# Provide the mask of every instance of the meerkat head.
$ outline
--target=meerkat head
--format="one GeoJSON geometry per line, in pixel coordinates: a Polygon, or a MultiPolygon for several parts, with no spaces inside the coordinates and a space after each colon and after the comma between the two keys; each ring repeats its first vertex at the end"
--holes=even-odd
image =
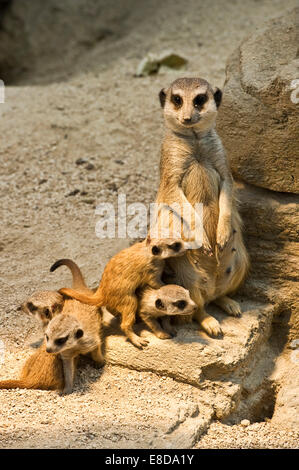
{"type": "Polygon", "coordinates": [[[41,291],[34,293],[21,305],[21,309],[26,313],[33,314],[42,324],[44,330],[48,324],[55,315],[61,313],[64,303],[64,299],[62,295],[55,291],[41,291]]]}
{"type": "Polygon", "coordinates": [[[48,325],[45,332],[46,346],[46,351],[49,353],[61,353],[65,351],[76,349],[80,349],[80,344],[84,335],[84,332],[79,322],[73,316],[65,314],[61,314],[53,318],[48,325]]]}
{"type": "Polygon", "coordinates": [[[191,299],[189,291],[181,286],[169,284],[161,287],[151,294],[151,308],[162,315],[189,315],[193,313],[197,307],[194,301],[191,299]]]}
{"type": "Polygon", "coordinates": [[[222,97],[222,91],[216,87],[214,91],[211,86],[206,80],[199,78],[181,78],[174,81],[168,89],[162,89],[159,94],[160,102],[164,112],[166,126],[176,132],[187,134],[193,131],[199,132],[203,132],[208,130],[214,126],[218,108],[220,105],[222,97]]]}
{"type": "Polygon", "coordinates": [[[150,249],[152,256],[162,259],[166,259],[166,258],[182,256],[186,251],[186,242],[179,238],[161,238],[159,239],[148,236],[146,240],[146,246],[150,249]]]}

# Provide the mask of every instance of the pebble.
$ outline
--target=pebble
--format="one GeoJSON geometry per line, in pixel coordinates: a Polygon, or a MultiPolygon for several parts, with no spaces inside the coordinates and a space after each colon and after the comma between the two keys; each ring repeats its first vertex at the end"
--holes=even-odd
{"type": "Polygon", "coordinates": [[[246,427],[250,425],[250,421],[247,419],[245,419],[241,421],[241,425],[244,427],[246,427]]]}

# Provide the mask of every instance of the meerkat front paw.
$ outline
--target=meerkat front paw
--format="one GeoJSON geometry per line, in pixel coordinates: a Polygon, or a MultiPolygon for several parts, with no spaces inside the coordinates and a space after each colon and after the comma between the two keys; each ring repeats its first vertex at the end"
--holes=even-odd
{"type": "Polygon", "coordinates": [[[215,318],[211,316],[208,316],[201,321],[201,327],[210,335],[208,336],[217,337],[222,336],[222,330],[219,323],[215,318]]]}
{"type": "Polygon", "coordinates": [[[210,256],[210,257],[214,255],[213,250],[209,241],[206,234],[204,234],[203,239],[202,247],[201,247],[203,251],[206,255],[210,256]]]}
{"type": "Polygon", "coordinates": [[[72,388],[70,387],[66,387],[60,392],[60,396],[68,395],[72,393],[72,388]]]}
{"type": "Polygon", "coordinates": [[[168,333],[160,331],[159,332],[155,332],[155,335],[159,338],[163,340],[164,339],[168,339],[172,338],[172,335],[168,333]]]}
{"type": "Polygon", "coordinates": [[[229,315],[236,317],[241,317],[242,312],[241,309],[241,308],[238,302],[226,296],[221,299],[221,303],[218,303],[225,312],[229,315]]]}
{"type": "Polygon", "coordinates": [[[231,224],[226,222],[227,223],[222,223],[218,224],[217,228],[216,241],[218,249],[220,252],[224,250],[225,247],[229,241],[231,237],[232,232],[231,228],[231,224]]]}
{"type": "Polygon", "coordinates": [[[129,338],[133,345],[137,347],[138,349],[142,349],[148,345],[149,341],[144,338],[142,338],[134,334],[135,335],[130,336],[130,338],[129,338]]]}

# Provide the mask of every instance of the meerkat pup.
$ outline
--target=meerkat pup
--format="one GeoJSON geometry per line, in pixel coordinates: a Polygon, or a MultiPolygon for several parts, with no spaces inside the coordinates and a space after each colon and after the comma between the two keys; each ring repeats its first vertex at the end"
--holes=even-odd
{"type": "Polygon", "coordinates": [[[58,390],[62,391],[64,387],[64,381],[63,364],[59,355],[49,354],[46,351],[46,346],[44,343],[33,355],[28,358],[24,365],[19,380],[10,380],[0,381],[0,389],[16,389],[14,388],[25,389],[52,390],[58,390]]]}
{"type": "Polygon", "coordinates": [[[165,285],[158,289],[154,289],[147,287],[139,294],[140,298],[138,310],[138,314],[144,322],[153,332],[159,339],[168,339],[175,335],[176,332],[170,322],[172,316],[177,316],[192,315],[197,307],[195,303],[190,296],[189,291],[178,285],[165,285]],[[161,319],[162,327],[158,321],[158,319],[161,319]]]}
{"type": "MultiPolygon", "coordinates": [[[[137,289],[147,286],[151,287],[155,289],[162,287],[163,283],[161,279],[166,258],[182,256],[185,251],[184,241],[180,239],[161,239],[159,240],[148,237],[143,241],[135,244],[123,250],[114,256],[107,264],[104,270],[100,284],[96,292],[91,295],[84,294],[68,288],[59,289],[59,292],[63,294],[88,304],[107,308],[110,313],[121,316],[121,328],[128,338],[136,347],[141,348],[147,345],[148,341],[135,334],[133,330],[133,326],[135,322],[138,305],[138,300],[136,294],[137,289]]],[[[59,263],[59,261],[52,266],[51,271],[55,270],[59,263]]]]}
{"type": "MultiPolygon", "coordinates": [[[[26,301],[22,303],[21,308],[25,313],[32,314],[39,320],[44,331],[53,317],[61,312],[63,308],[65,299],[61,294],[56,291],[47,291],[39,291],[32,294],[26,301]]],[[[85,292],[90,292],[85,283],[84,279],[80,270],[76,263],[69,259],[61,259],[59,265],[66,265],[70,270],[72,274],[73,288],[85,292]]]]}
{"type": "Polygon", "coordinates": [[[32,314],[38,319],[41,324],[43,330],[44,330],[53,317],[57,314],[61,313],[64,303],[64,299],[62,295],[55,291],[39,291],[32,294],[21,306],[21,308],[25,313],[32,314]]]}
{"type": "Polygon", "coordinates": [[[241,231],[241,220],[238,212],[233,189],[233,179],[222,143],[215,129],[215,121],[223,93],[218,89],[213,89],[206,80],[199,78],[182,78],[176,80],[166,89],[162,89],[159,96],[164,115],[166,131],[161,151],[160,172],[160,183],[156,201],[158,205],[157,220],[159,227],[167,228],[170,207],[174,204],[187,207],[190,211],[193,222],[198,216],[195,203],[201,203],[203,208],[203,239],[202,248],[189,250],[180,258],[167,260],[167,264],[174,273],[165,282],[173,282],[183,286],[190,291],[191,298],[195,301],[198,307],[194,316],[204,330],[213,337],[222,334],[219,322],[205,312],[205,304],[213,301],[230,315],[238,316],[242,313],[239,304],[228,297],[229,293],[235,292],[247,273],[249,262],[241,231]]]}
{"type": "Polygon", "coordinates": [[[72,392],[76,366],[76,360],[79,355],[85,355],[90,353],[93,360],[101,366],[105,363],[102,353],[101,328],[101,317],[97,309],[73,300],[66,300],[63,312],[52,319],[48,325],[45,332],[46,346],[46,352],[54,356],[58,354],[61,359],[63,364],[64,380],[64,386],[63,393],[68,394],[72,392]]]}

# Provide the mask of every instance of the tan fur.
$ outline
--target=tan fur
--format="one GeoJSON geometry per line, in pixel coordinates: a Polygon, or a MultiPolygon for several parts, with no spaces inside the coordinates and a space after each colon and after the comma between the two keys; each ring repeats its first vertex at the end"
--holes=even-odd
{"type": "Polygon", "coordinates": [[[45,332],[46,342],[46,351],[54,356],[58,354],[62,360],[65,382],[63,393],[71,393],[72,391],[76,367],[76,358],[81,354],[85,355],[90,353],[93,360],[99,364],[100,366],[104,364],[104,359],[102,353],[101,324],[101,315],[96,307],[92,307],[70,299],[66,299],[63,310],[61,314],[54,317],[49,324],[45,332]],[[57,344],[57,340],[66,339],[62,344],[57,344]]]}
{"type": "MultiPolygon", "coordinates": [[[[191,79],[186,78],[177,80],[166,90],[161,91],[160,98],[164,111],[166,134],[163,142],[160,167],[161,177],[156,203],[170,205],[176,203],[189,205],[194,216],[195,203],[203,203],[203,249],[190,250],[181,258],[168,260],[167,264],[175,274],[166,278],[166,282],[174,282],[187,288],[198,307],[194,317],[208,334],[216,336],[222,333],[217,320],[206,313],[204,309],[205,304],[215,300],[228,314],[239,315],[241,311],[237,303],[228,298],[227,294],[236,291],[246,275],[249,265],[248,256],[242,239],[241,222],[233,190],[233,179],[221,141],[215,130],[215,120],[217,113],[216,95],[210,85],[205,80],[197,78],[191,79]],[[199,95],[206,95],[206,102],[201,106],[195,108],[194,99],[199,95]],[[173,102],[177,95],[181,96],[182,103],[179,107],[173,102]]],[[[165,228],[166,213],[162,208],[158,214],[159,227],[165,228]]],[[[216,92],[218,99],[220,91],[216,92]]]]}
{"type": "Polygon", "coordinates": [[[133,328],[135,321],[138,304],[138,300],[136,296],[136,290],[143,287],[148,286],[154,288],[158,288],[162,286],[161,276],[163,271],[165,258],[170,257],[182,256],[185,250],[184,245],[182,240],[167,239],[159,240],[152,240],[148,238],[142,242],[137,243],[123,250],[112,258],[107,264],[104,270],[100,284],[96,292],[92,295],[82,294],[72,289],[64,288],[59,291],[61,293],[91,305],[104,306],[114,315],[121,315],[121,328],[133,344],[137,347],[141,348],[147,345],[148,341],[139,337],[134,333],[133,328]],[[176,243],[180,243],[180,247],[178,251],[174,251],[171,247],[176,243]],[[153,254],[155,248],[159,250],[159,253],[153,254]]]}
{"type": "Polygon", "coordinates": [[[196,308],[196,304],[192,300],[188,291],[182,287],[177,285],[165,285],[158,289],[146,288],[140,293],[140,299],[138,309],[138,314],[140,317],[154,333],[159,339],[168,339],[175,335],[175,330],[171,325],[171,317],[176,316],[184,316],[192,314],[196,308]],[[162,327],[159,323],[157,319],[161,319],[162,327]]]}
{"type": "Polygon", "coordinates": [[[62,295],[55,291],[39,291],[32,294],[21,306],[22,310],[26,313],[35,315],[35,316],[40,322],[44,330],[52,318],[57,314],[61,313],[64,303],[64,299],[62,295]]]}
{"type": "Polygon", "coordinates": [[[24,365],[19,380],[10,380],[0,381],[0,389],[12,389],[16,388],[25,389],[54,390],[62,390],[64,386],[64,381],[63,366],[61,358],[57,355],[47,353],[45,344],[43,344],[33,355],[28,358],[24,365]]]}
{"type": "MultiPolygon", "coordinates": [[[[64,305],[64,297],[56,291],[49,291],[39,291],[32,294],[21,306],[21,308],[25,313],[32,314],[40,321],[43,329],[44,330],[53,317],[57,314],[61,313],[64,305]]],[[[85,292],[90,292],[86,285],[79,267],[71,259],[63,259],[59,260],[59,264],[52,266],[53,270],[62,265],[66,265],[70,269],[72,274],[73,288],[85,292]]]]}

